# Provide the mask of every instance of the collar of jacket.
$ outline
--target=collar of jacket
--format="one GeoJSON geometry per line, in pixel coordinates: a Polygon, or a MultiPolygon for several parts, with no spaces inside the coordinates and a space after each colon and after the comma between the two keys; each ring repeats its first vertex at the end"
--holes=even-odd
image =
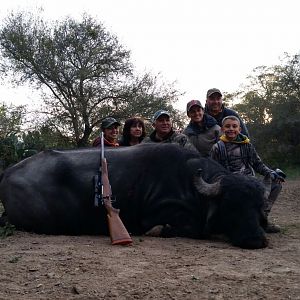
{"type": "Polygon", "coordinates": [[[250,139],[246,136],[240,133],[241,134],[238,134],[235,140],[228,140],[226,136],[223,134],[220,138],[220,140],[226,143],[227,142],[238,144],[248,144],[250,143],[250,139]]]}
{"type": "Polygon", "coordinates": [[[208,129],[216,125],[217,125],[217,121],[211,116],[205,113],[203,116],[203,123],[200,125],[196,123],[192,122],[189,123],[185,131],[185,134],[190,135],[196,135],[204,132],[208,129]]]}
{"type": "Polygon", "coordinates": [[[156,136],[156,130],[153,131],[150,135],[151,136],[149,136],[152,141],[156,142],[160,142],[164,141],[168,139],[173,135],[174,131],[171,127],[171,131],[164,137],[162,138],[164,139],[157,139],[156,136]]]}
{"type": "Polygon", "coordinates": [[[117,142],[113,143],[108,141],[108,140],[104,138],[104,144],[105,146],[114,147],[118,147],[119,145],[119,143],[117,142]]]}

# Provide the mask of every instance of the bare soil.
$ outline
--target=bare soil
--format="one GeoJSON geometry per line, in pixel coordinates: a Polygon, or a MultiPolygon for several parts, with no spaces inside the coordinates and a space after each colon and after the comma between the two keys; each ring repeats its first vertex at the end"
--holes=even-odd
{"type": "Polygon", "coordinates": [[[266,249],[252,250],[244,250],[232,246],[224,240],[195,240],[180,238],[167,239],[150,237],[133,237],[134,241],[133,246],[112,246],[107,236],[53,236],[39,235],[17,231],[13,236],[0,240],[0,299],[170,299],[300,299],[300,180],[286,182],[277,203],[273,207],[271,218],[283,228],[280,234],[268,234],[269,245],[266,249]]]}

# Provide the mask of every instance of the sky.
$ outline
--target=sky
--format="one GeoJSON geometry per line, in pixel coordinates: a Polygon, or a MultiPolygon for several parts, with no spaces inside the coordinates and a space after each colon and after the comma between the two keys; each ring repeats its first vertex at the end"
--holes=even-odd
{"type": "MultiPolygon", "coordinates": [[[[285,53],[293,55],[300,53],[300,25],[299,10],[300,4],[298,0],[212,0],[208,1],[194,0],[97,0],[93,1],[43,0],[12,0],[1,3],[0,22],[11,11],[25,10],[36,11],[38,7],[43,7],[43,16],[50,20],[59,20],[67,16],[80,19],[83,13],[87,13],[104,24],[109,31],[117,36],[122,45],[131,51],[131,58],[138,72],[149,71],[154,74],[161,73],[164,82],[176,82],[175,87],[180,91],[185,93],[175,106],[180,110],[184,111],[188,101],[192,99],[199,99],[204,105],[206,92],[209,88],[216,87],[225,92],[233,92],[240,88],[246,81],[247,76],[251,74],[253,69],[262,65],[268,66],[279,64],[285,53]]],[[[0,86],[0,102],[8,102],[18,104],[32,103],[40,97],[28,87],[11,88],[5,83],[0,86]]]]}

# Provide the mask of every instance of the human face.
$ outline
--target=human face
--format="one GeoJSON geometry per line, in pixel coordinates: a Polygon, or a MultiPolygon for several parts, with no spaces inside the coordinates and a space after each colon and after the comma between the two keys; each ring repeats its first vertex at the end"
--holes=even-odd
{"type": "Polygon", "coordinates": [[[236,139],[236,138],[241,131],[241,128],[239,122],[236,120],[226,119],[222,127],[222,131],[225,135],[227,139],[231,141],[236,139]]]}
{"type": "Polygon", "coordinates": [[[142,136],[143,130],[142,125],[139,123],[137,123],[133,125],[130,128],[130,136],[133,138],[140,138],[142,136]]]}
{"type": "Polygon", "coordinates": [[[119,126],[116,124],[114,124],[109,127],[105,129],[104,130],[104,137],[110,142],[116,142],[118,138],[119,132],[119,126]]]}
{"type": "Polygon", "coordinates": [[[166,115],[161,115],[154,123],[153,125],[156,131],[157,135],[162,137],[167,135],[171,130],[171,126],[172,128],[170,117],[166,115]]]}
{"type": "Polygon", "coordinates": [[[212,95],[207,98],[206,103],[208,107],[210,113],[211,112],[213,114],[217,114],[221,111],[222,103],[222,96],[218,93],[213,93],[212,95]]]}
{"type": "Polygon", "coordinates": [[[188,113],[188,116],[191,120],[191,122],[196,123],[201,123],[203,120],[204,110],[200,107],[197,105],[195,105],[191,107],[188,113]]]}

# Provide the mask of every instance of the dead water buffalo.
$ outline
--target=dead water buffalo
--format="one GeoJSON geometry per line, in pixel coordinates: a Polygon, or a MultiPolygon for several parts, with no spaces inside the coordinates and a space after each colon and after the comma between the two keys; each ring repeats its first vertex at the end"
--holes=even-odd
{"type": "MultiPolygon", "coordinates": [[[[263,198],[265,194],[265,185],[254,178],[230,174],[219,164],[207,158],[202,158],[196,153],[171,144],[142,144],[137,146],[111,149],[107,147],[105,151],[112,190],[117,200],[114,206],[120,209],[120,216],[129,232],[134,235],[141,235],[157,225],[162,228],[160,235],[165,237],[178,236],[196,238],[206,238],[216,233],[225,235],[234,245],[246,248],[261,248],[267,245],[265,234],[261,226],[263,198]],[[202,176],[197,175],[198,169],[202,169],[202,176]]],[[[28,158],[6,170],[1,177],[0,194],[9,222],[20,229],[47,234],[107,234],[106,212],[103,206],[95,207],[93,179],[98,170],[100,158],[100,148],[60,151],[46,151],[28,158]]]]}

